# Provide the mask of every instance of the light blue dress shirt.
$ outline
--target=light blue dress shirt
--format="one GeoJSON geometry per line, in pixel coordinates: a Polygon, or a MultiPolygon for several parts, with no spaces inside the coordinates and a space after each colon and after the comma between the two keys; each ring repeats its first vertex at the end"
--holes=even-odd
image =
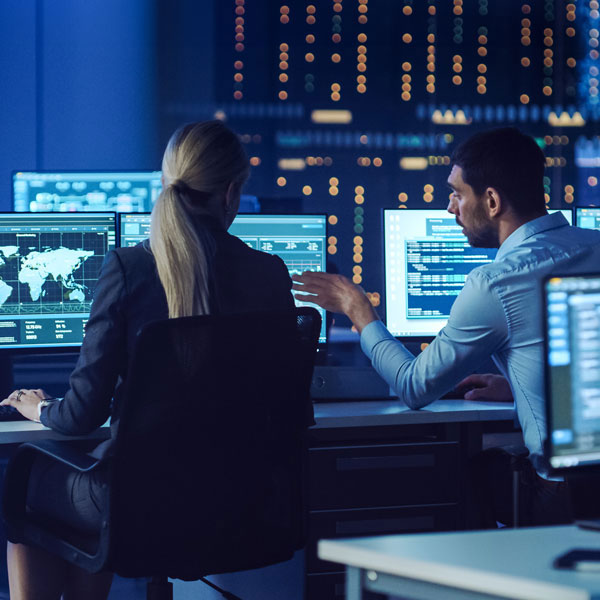
{"type": "Polygon", "coordinates": [[[544,372],[541,279],[551,273],[600,272],[600,232],[569,226],[563,214],[555,213],[537,218],[519,227],[501,245],[494,262],[476,268],[469,274],[464,287],[453,304],[447,324],[429,346],[416,357],[388,331],[381,321],[371,322],[361,332],[361,346],[376,370],[410,408],[418,409],[441,397],[465,377],[475,371],[483,361],[491,356],[501,373],[509,380],[513,393],[517,414],[533,464],[543,474],[546,468],[542,455],[545,436],[544,372]]]}

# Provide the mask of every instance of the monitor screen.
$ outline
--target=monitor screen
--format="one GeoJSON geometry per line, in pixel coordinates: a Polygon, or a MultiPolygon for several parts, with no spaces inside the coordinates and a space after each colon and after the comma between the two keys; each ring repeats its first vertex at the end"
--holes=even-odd
{"type": "Polygon", "coordinates": [[[146,212],[151,210],[162,188],[161,179],[161,171],[141,171],[137,172],[13,172],[13,207],[16,212],[28,211],[35,212],[80,212],[87,211],[146,212]]]}
{"type": "Polygon", "coordinates": [[[576,222],[577,226],[582,228],[600,230],[600,208],[586,207],[578,207],[576,210],[576,222]]]}
{"type": "Polygon", "coordinates": [[[548,417],[547,455],[551,466],[555,469],[578,467],[600,463],[600,274],[576,276],[554,276],[544,282],[546,342],[546,394],[548,417]]]}
{"type": "MultiPolygon", "coordinates": [[[[302,272],[306,270],[326,271],[326,255],[325,251],[326,233],[326,215],[286,215],[238,214],[228,232],[238,237],[251,247],[280,257],[286,265],[290,274],[302,272]]],[[[119,217],[119,238],[121,247],[133,246],[149,236],[150,215],[121,213],[119,217]]],[[[326,333],[325,312],[317,307],[322,317],[322,327],[319,342],[326,342],[326,333]]],[[[296,302],[299,306],[304,303],[296,302]]]]}
{"type": "Polygon", "coordinates": [[[116,228],[116,213],[98,213],[59,214],[55,213],[0,213],[0,348],[18,348],[73,347],[81,344],[90,309],[93,291],[106,253],[115,246],[116,228]]]}
{"type": "MultiPolygon", "coordinates": [[[[468,274],[474,268],[493,261],[498,249],[473,248],[469,244],[454,216],[443,209],[384,209],[384,249],[385,265],[386,321],[388,329],[395,337],[433,337],[446,325],[453,302],[462,289],[468,274]]],[[[572,210],[560,210],[572,224],[572,210]]]]}

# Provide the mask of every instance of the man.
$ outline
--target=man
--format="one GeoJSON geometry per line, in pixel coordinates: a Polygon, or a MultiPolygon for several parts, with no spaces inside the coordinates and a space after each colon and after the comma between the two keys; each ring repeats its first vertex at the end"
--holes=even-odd
{"type": "MultiPolygon", "coordinates": [[[[500,248],[495,261],[472,270],[455,301],[447,324],[424,352],[415,357],[387,331],[362,290],[343,276],[308,272],[294,278],[297,299],[316,303],[327,310],[347,314],[360,333],[362,349],[370,358],[375,369],[409,407],[416,409],[425,406],[453,388],[490,356],[509,382],[531,462],[539,473],[547,471],[542,456],[545,425],[541,299],[540,279],[551,272],[593,270],[600,264],[600,232],[570,227],[561,213],[547,214],[543,184],[545,157],[534,140],[513,128],[504,128],[477,134],[458,147],[452,157],[452,169],[447,182],[453,191],[448,207],[472,246],[500,248]]],[[[497,392],[498,380],[492,380],[493,391],[497,392]]]]}

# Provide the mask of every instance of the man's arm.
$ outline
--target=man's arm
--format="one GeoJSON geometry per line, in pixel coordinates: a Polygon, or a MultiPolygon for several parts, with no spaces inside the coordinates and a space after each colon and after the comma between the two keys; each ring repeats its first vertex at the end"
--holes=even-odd
{"type": "Polygon", "coordinates": [[[292,279],[304,285],[294,285],[294,290],[301,290],[315,295],[300,295],[299,299],[316,303],[327,309],[348,315],[361,333],[361,346],[366,355],[370,358],[375,369],[405,403],[412,408],[420,408],[439,398],[476,369],[479,364],[502,346],[508,338],[508,327],[502,305],[485,277],[474,271],[470,276],[454,304],[447,325],[424,351],[415,358],[399,341],[394,338],[380,321],[362,290],[344,277],[319,273],[305,273],[292,279]]]}
{"type": "Polygon", "coordinates": [[[361,287],[354,284],[347,278],[341,275],[307,271],[299,275],[292,276],[294,291],[303,293],[296,293],[294,297],[303,302],[314,303],[328,311],[347,315],[360,334],[366,325],[380,319],[361,287]]]}

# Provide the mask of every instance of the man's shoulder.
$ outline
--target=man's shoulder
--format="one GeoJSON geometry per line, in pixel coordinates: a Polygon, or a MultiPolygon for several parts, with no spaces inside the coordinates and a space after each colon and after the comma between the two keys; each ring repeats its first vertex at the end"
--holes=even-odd
{"type": "Polygon", "coordinates": [[[474,269],[469,276],[484,279],[490,284],[508,278],[542,275],[572,264],[576,264],[588,259],[600,260],[600,231],[569,226],[564,228],[557,232],[550,232],[546,235],[535,236],[512,248],[494,261],[474,269]]]}

